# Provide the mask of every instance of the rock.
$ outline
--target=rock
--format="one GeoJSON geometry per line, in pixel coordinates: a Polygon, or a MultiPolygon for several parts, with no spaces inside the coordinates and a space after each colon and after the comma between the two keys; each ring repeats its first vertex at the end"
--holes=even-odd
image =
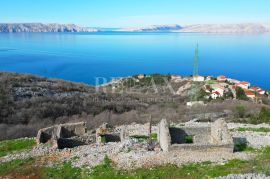
{"type": "Polygon", "coordinates": [[[171,144],[171,138],[169,130],[169,125],[166,119],[162,119],[160,123],[159,122],[158,136],[158,140],[161,148],[164,152],[168,152],[169,151],[169,147],[171,144]]]}

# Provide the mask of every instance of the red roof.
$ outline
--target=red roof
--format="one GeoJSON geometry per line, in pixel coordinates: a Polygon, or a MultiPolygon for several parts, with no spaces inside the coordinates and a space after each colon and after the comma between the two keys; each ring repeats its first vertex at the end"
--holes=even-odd
{"type": "Polygon", "coordinates": [[[226,80],[226,77],[224,76],[218,76],[217,78],[221,80],[226,80]]]}
{"type": "Polygon", "coordinates": [[[249,85],[251,83],[246,82],[242,81],[244,82],[240,82],[236,85],[249,85]]]}
{"type": "Polygon", "coordinates": [[[249,90],[245,90],[245,94],[248,96],[251,95],[255,95],[255,93],[249,90]]]}
{"type": "Polygon", "coordinates": [[[218,91],[214,91],[213,94],[221,95],[220,94],[218,91]]]}

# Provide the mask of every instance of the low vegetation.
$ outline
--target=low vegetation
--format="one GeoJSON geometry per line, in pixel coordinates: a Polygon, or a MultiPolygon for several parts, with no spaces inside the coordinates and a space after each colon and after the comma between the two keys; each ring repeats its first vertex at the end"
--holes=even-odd
{"type": "Polygon", "coordinates": [[[245,132],[245,131],[258,132],[270,132],[270,128],[266,128],[263,127],[259,128],[240,128],[234,129],[234,131],[245,132]]]}
{"type": "Polygon", "coordinates": [[[7,155],[7,154],[17,152],[22,150],[31,149],[36,143],[34,139],[18,139],[14,140],[0,141],[0,157],[7,155]]]}

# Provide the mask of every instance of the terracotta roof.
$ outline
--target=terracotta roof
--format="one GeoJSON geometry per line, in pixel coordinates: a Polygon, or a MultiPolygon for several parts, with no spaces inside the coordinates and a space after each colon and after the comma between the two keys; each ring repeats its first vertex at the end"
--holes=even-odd
{"type": "Polygon", "coordinates": [[[245,94],[248,96],[249,95],[255,95],[255,93],[249,90],[245,90],[245,94]]]}
{"type": "Polygon", "coordinates": [[[259,87],[253,87],[249,89],[256,91],[260,89],[259,87]]]}
{"type": "Polygon", "coordinates": [[[219,76],[216,78],[224,80],[227,78],[224,76],[219,76]]]}
{"type": "Polygon", "coordinates": [[[249,85],[250,83],[243,81],[241,82],[240,82],[236,85],[242,85],[240,84],[245,85],[249,85]]]}

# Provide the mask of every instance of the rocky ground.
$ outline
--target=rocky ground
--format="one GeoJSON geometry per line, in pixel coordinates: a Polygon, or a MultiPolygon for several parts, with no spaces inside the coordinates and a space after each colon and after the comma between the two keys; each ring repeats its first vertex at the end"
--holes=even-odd
{"type": "Polygon", "coordinates": [[[243,174],[245,175],[239,174],[232,174],[227,176],[221,177],[217,177],[214,179],[270,179],[270,177],[268,176],[263,175],[261,174],[257,174],[251,173],[249,174],[243,174]]]}
{"type": "Polygon", "coordinates": [[[106,154],[115,163],[118,168],[127,169],[132,169],[144,167],[152,167],[157,165],[174,164],[179,166],[183,164],[190,163],[195,163],[199,162],[210,161],[216,163],[223,163],[227,160],[236,159],[248,160],[255,156],[252,154],[239,152],[237,153],[225,153],[217,151],[212,152],[188,151],[175,151],[167,153],[159,151],[147,151],[147,142],[139,142],[132,140],[128,140],[122,143],[108,143],[104,145],[100,144],[96,144],[81,146],[72,149],[56,150],[51,149],[47,144],[41,144],[35,147],[31,150],[22,152],[15,154],[11,154],[4,157],[0,158],[0,162],[6,162],[17,159],[24,159],[43,156],[56,156],[59,158],[59,162],[70,161],[72,162],[72,165],[78,167],[87,166],[87,168],[91,168],[102,163],[106,154]]]}

